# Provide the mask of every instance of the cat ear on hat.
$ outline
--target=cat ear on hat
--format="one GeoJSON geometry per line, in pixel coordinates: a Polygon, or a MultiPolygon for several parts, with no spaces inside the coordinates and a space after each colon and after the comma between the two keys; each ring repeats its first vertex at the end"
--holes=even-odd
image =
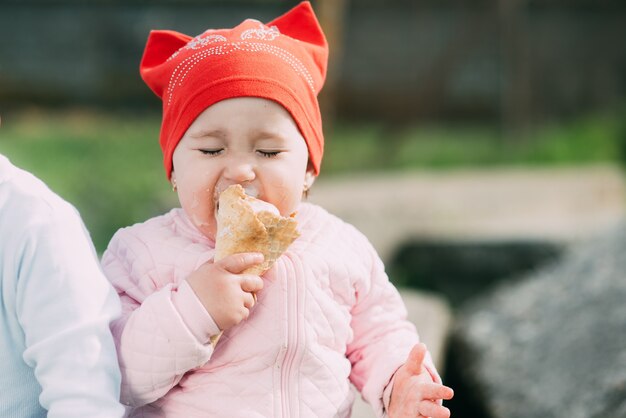
{"type": "Polygon", "coordinates": [[[140,65],[140,73],[143,80],[157,96],[161,98],[169,80],[171,69],[167,61],[173,54],[188,43],[193,38],[187,35],[173,31],[167,30],[152,30],[149,35],[140,65]]]}
{"type": "Polygon", "coordinates": [[[275,26],[279,29],[280,33],[303,42],[305,47],[313,59],[319,71],[321,78],[319,88],[326,76],[328,57],[328,44],[322,29],[316,17],[310,2],[306,1],[296,6],[292,9],[268,23],[267,26],[275,26]]]}

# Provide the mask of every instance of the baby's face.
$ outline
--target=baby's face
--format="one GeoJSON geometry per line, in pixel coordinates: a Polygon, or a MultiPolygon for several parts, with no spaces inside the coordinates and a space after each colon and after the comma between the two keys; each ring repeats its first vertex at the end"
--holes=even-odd
{"type": "Polygon", "coordinates": [[[178,196],[182,207],[198,229],[211,239],[215,238],[216,226],[215,211],[217,199],[222,190],[233,184],[241,184],[249,195],[273,203],[284,217],[294,212],[301,201],[305,182],[313,183],[313,171],[308,166],[308,151],[305,141],[291,116],[281,105],[269,100],[250,97],[240,97],[221,101],[211,106],[198,116],[185,133],[174,152],[172,180],[176,182],[178,196]]]}

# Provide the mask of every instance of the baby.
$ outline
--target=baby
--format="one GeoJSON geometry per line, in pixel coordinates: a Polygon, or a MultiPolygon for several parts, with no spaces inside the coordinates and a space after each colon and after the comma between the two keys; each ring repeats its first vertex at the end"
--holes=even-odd
{"type": "Polygon", "coordinates": [[[231,29],[209,30],[194,38],[171,31],[152,31],[141,64],[141,76],[164,103],[160,140],[166,173],[182,207],[117,232],[102,259],[104,270],[122,298],[123,317],[113,325],[122,371],[122,402],[132,407],[131,417],[349,417],[354,397],[350,386],[352,382],[380,417],[448,417],[450,412],[440,402],[452,397],[452,389],[443,386],[424,345],[420,343],[397,291],[390,283],[378,256],[364,235],[316,205],[301,202],[320,171],[323,148],[322,126],[317,97],[325,77],[328,51],[326,41],[308,1],[266,25],[250,19],[231,29]],[[249,196],[272,204],[283,217],[295,213],[299,236],[262,276],[246,271],[264,262],[262,253],[231,254],[215,262],[216,208],[220,194],[231,185],[241,185],[249,196]]]}

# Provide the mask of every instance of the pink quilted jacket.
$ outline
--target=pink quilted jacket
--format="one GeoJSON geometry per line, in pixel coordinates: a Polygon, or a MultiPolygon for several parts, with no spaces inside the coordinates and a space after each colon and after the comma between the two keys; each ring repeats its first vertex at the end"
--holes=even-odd
{"type": "MultiPolygon", "coordinates": [[[[350,381],[380,416],[384,416],[383,393],[394,372],[405,360],[411,348],[418,340],[414,327],[405,320],[406,311],[397,290],[389,283],[381,262],[366,238],[355,229],[317,206],[301,204],[297,217],[301,236],[264,276],[265,285],[248,319],[223,334],[214,351],[208,339],[219,330],[184,279],[200,265],[213,257],[214,243],[197,231],[181,209],[175,209],[164,215],[118,231],[103,256],[103,268],[120,295],[123,305],[123,317],[113,325],[123,377],[122,402],[133,407],[131,417],[242,417],[349,417],[354,397],[350,381]]],[[[441,381],[430,361],[428,367],[435,380],[441,381]]]]}

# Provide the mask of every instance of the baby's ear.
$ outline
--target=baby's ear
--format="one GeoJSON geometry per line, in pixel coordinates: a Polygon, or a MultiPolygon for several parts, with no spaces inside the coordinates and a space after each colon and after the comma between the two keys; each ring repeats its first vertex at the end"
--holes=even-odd
{"type": "Polygon", "coordinates": [[[317,176],[316,177],[315,172],[312,166],[312,165],[309,164],[309,168],[307,170],[305,174],[304,185],[304,190],[307,191],[311,188],[315,181],[317,176]]]}
{"type": "Polygon", "coordinates": [[[172,69],[170,67],[171,63],[167,61],[174,53],[187,44],[193,38],[187,35],[173,31],[165,30],[152,30],[149,35],[140,65],[140,73],[143,79],[158,97],[162,98],[164,89],[167,87],[172,69]]]}

